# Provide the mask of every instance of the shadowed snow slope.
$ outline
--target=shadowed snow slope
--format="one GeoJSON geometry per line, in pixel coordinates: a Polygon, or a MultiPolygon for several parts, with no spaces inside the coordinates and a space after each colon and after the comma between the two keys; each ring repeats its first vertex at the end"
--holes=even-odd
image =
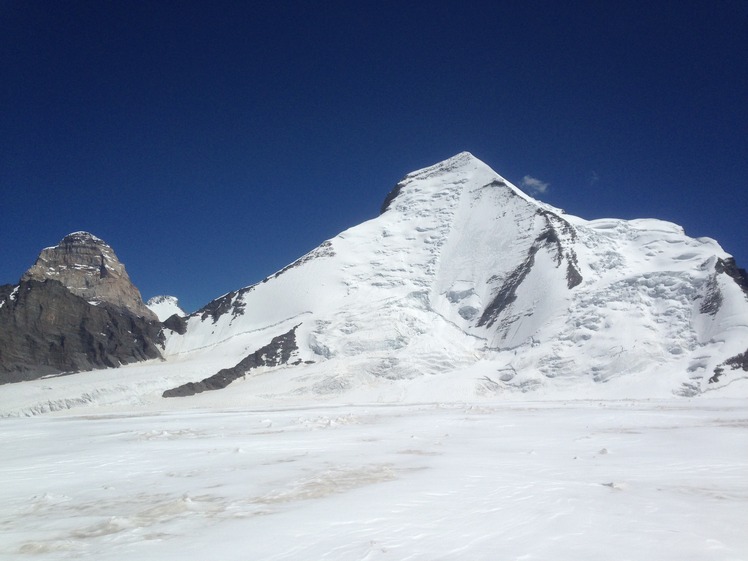
{"type": "MultiPolygon", "coordinates": [[[[474,399],[518,392],[549,397],[640,397],[699,394],[713,390],[741,396],[747,389],[748,307],[746,275],[713,239],[690,239],[677,225],[657,220],[583,220],[530,198],[469,153],[461,153],[443,162],[407,175],[386,198],[381,215],[339,234],[264,281],[220,297],[181,322],[179,332],[166,330],[165,364],[139,365],[117,375],[119,385],[125,376],[149,381],[149,391],[163,391],[188,382],[201,382],[222,369],[231,368],[237,382],[217,393],[243,400],[337,399],[343,401],[474,399]],[[295,327],[295,348],[287,364],[256,367],[240,379],[236,367],[241,360],[295,327]]],[[[209,400],[206,395],[187,398],[209,400]]]]}

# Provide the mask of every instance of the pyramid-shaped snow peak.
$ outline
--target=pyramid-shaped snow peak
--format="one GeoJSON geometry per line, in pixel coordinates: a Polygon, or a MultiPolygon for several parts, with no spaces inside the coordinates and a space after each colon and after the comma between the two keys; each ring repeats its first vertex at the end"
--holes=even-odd
{"type": "Polygon", "coordinates": [[[355,393],[363,387],[418,388],[420,392],[463,392],[466,398],[482,393],[548,388],[555,391],[584,384],[596,388],[609,381],[623,392],[646,395],[673,391],[690,394],[715,388],[746,373],[724,363],[746,351],[748,336],[748,301],[735,276],[727,273],[732,259],[712,239],[689,239],[677,225],[655,220],[582,220],[531,198],[467,152],[407,175],[386,197],[380,216],[343,232],[262,282],[223,296],[187,318],[186,332],[168,334],[165,355],[181,359],[212,352],[231,368],[260,348],[265,353],[255,368],[276,370],[256,379],[257,391],[272,395],[355,393]],[[271,341],[283,335],[286,361],[267,363],[271,341]]]}

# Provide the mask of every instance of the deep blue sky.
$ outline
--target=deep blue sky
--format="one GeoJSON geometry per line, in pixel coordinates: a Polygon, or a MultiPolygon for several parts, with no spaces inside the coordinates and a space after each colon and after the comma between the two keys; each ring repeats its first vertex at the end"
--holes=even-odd
{"type": "Polygon", "coordinates": [[[582,217],[661,218],[682,224],[690,236],[714,236],[742,267],[748,267],[748,239],[745,226],[748,195],[748,4],[745,0],[608,2],[358,2],[85,2],[0,0],[0,283],[15,283],[42,249],[75,230],[89,230],[111,244],[145,297],[173,293],[190,312],[225,292],[257,282],[340,231],[376,215],[387,192],[405,174],[467,149],[517,185],[528,175],[550,186],[536,197],[582,217]]]}

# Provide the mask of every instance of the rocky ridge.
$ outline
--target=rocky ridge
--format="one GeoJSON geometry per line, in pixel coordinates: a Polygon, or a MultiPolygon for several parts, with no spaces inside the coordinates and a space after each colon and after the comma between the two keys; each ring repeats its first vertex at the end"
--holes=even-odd
{"type": "Polygon", "coordinates": [[[111,247],[99,238],[87,232],[74,232],[66,236],[56,245],[42,250],[35,263],[23,276],[21,280],[34,280],[41,281],[49,279],[58,281],[72,293],[85,299],[92,304],[104,303],[127,310],[136,315],[151,320],[157,320],[156,315],[144,304],[139,291],[132,283],[123,265],[119,260],[111,247]]]}

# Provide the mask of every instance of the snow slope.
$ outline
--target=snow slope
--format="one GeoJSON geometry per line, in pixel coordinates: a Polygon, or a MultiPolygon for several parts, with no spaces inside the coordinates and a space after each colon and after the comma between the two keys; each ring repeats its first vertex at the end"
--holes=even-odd
{"type": "Polygon", "coordinates": [[[164,321],[173,315],[183,316],[188,315],[181,309],[177,298],[173,296],[163,295],[150,298],[146,304],[149,309],[154,312],[160,321],[164,321]]]}
{"type": "MultiPolygon", "coordinates": [[[[226,357],[226,365],[237,363],[244,349],[256,348],[296,324],[300,359],[326,365],[328,385],[344,390],[355,387],[362,376],[398,380],[470,368],[485,372],[487,381],[475,389],[535,391],[545,387],[558,388],[581,380],[602,383],[621,376],[632,376],[655,396],[666,390],[691,396],[747,378],[744,369],[730,370],[709,384],[717,366],[748,349],[748,298],[734,278],[719,270],[730,258],[713,239],[689,239],[677,225],[657,220],[582,220],[530,198],[471,155],[466,153],[408,175],[389,195],[381,216],[343,232],[263,282],[226,295],[189,317],[186,334],[170,334],[166,346],[166,359],[216,351],[226,357]],[[719,306],[704,305],[718,299],[719,306]]],[[[307,386],[293,386],[288,391],[316,393],[307,386]]],[[[315,370],[302,363],[296,370],[315,370]]]]}

